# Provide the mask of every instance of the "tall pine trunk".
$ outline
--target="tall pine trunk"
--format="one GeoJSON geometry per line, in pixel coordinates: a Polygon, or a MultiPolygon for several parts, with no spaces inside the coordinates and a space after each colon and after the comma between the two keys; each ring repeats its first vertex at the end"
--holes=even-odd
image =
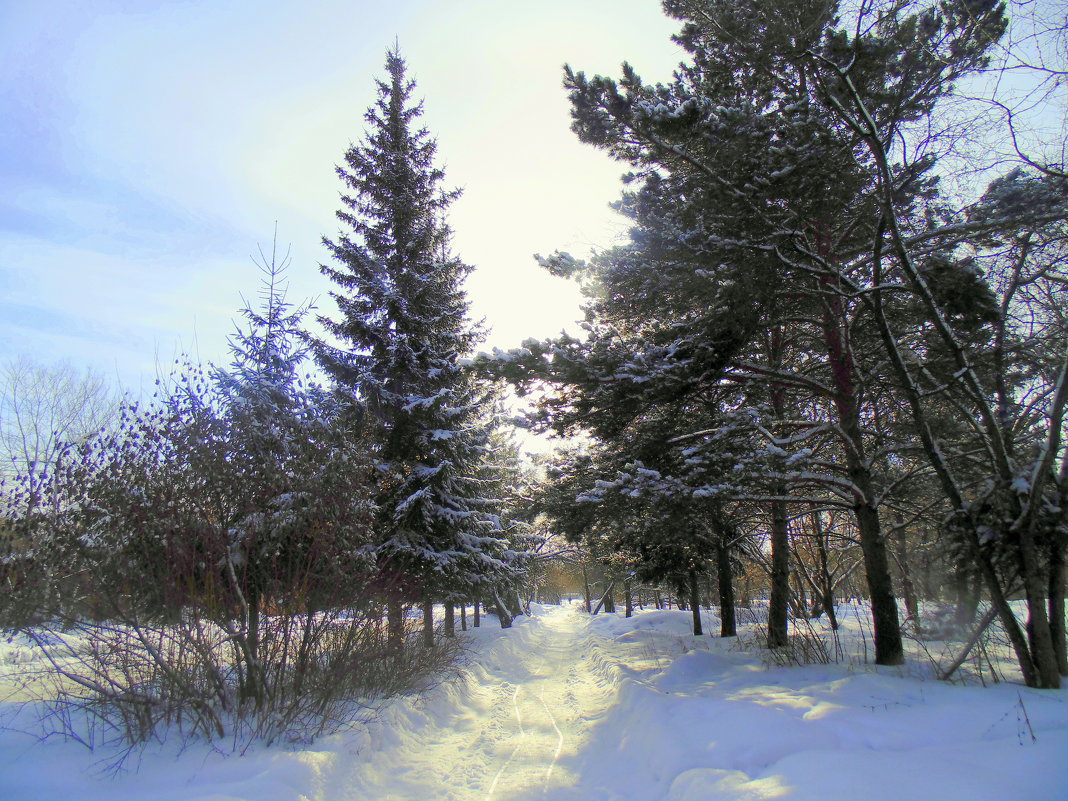
{"type": "Polygon", "coordinates": [[[785,503],[775,499],[771,504],[771,586],[768,623],[768,648],[784,647],[788,642],[788,602],[790,594],[789,583],[789,544],[787,511],[785,503]]]}
{"type": "Polygon", "coordinates": [[[820,280],[830,292],[823,299],[823,330],[831,377],[832,397],[842,438],[848,476],[855,494],[854,512],[860,540],[873,616],[876,664],[897,665],[904,663],[904,652],[885,541],[881,528],[870,464],[867,458],[860,417],[859,392],[856,382],[857,371],[852,350],[848,340],[848,323],[834,278],[826,277],[820,280]]]}
{"type": "Polygon", "coordinates": [[[505,597],[509,603],[509,612],[513,618],[517,617],[525,613],[526,609],[522,603],[517,589],[511,588],[505,597]]]}
{"type": "Polygon", "coordinates": [[[796,586],[796,590],[792,593],[794,614],[795,618],[804,619],[807,615],[807,609],[808,603],[803,576],[796,569],[791,572],[793,582],[796,586]]]}
{"type": "MultiPolygon", "coordinates": [[[[783,501],[774,499],[771,503],[771,583],[769,602],[768,633],[768,648],[784,647],[788,642],[788,602],[790,597],[789,576],[789,538],[787,508],[783,501]]],[[[768,344],[768,355],[770,364],[777,369],[782,367],[785,344],[781,327],[776,326],[771,332],[768,344]]],[[[781,420],[786,417],[786,403],[785,390],[781,384],[772,384],[771,399],[775,418],[781,420]]],[[[787,496],[787,487],[781,482],[776,482],[773,491],[777,497],[787,496]]]]}
{"type": "Polygon", "coordinates": [[[1057,689],[1061,686],[1059,661],[1054,646],[1054,637],[1047,611],[1046,587],[1042,586],[1042,573],[1036,540],[1030,526],[1025,525],[1021,527],[1018,546],[1020,571],[1023,577],[1029,616],[1029,632],[1031,636],[1031,651],[1034,660],[1039,688],[1057,689]]]}
{"type": "Polygon", "coordinates": [[[978,616],[979,590],[974,579],[962,565],[958,565],[954,572],[953,581],[954,604],[955,608],[953,625],[958,631],[963,632],[969,629],[978,616]]]}
{"type": "Polygon", "coordinates": [[[260,653],[260,606],[262,599],[261,592],[254,586],[247,589],[247,603],[246,656],[247,667],[242,700],[253,700],[257,708],[263,703],[265,694],[264,673],[261,666],[260,653]]]}
{"type": "MultiPolygon", "coordinates": [[[[898,665],[904,663],[904,652],[885,543],[882,537],[877,510],[867,501],[855,507],[873,616],[876,665],[898,665]]],[[[869,482],[866,491],[872,491],[869,482]]],[[[854,481],[862,478],[857,474],[854,481]]]]}
{"type": "Polygon", "coordinates": [[[614,592],[614,582],[610,582],[602,600],[605,613],[615,613],[614,592]]]}
{"type": "Polygon", "coordinates": [[[717,541],[716,559],[720,606],[721,628],[721,637],[736,636],[736,621],[732,574],[731,570],[729,546],[724,537],[719,537],[717,541]]]}
{"type": "Polygon", "coordinates": [[[896,513],[895,522],[900,528],[898,541],[897,558],[901,572],[902,580],[902,590],[908,617],[916,622],[919,618],[918,601],[912,576],[907,529],[903,525],[903,517],[900,513],[896,513]]]}

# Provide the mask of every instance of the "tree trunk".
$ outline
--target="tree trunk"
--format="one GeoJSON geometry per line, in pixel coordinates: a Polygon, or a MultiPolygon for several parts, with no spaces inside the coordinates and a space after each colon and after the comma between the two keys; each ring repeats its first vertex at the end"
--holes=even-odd
{"type": "MultiPolygon", "coordinates": [[[[787,508],[783,501],[775,500],[771,502],[771,586],[769,595],[768,648],[784,647],[788,642],[788,604],[790,596],[789,577],[789,538],[787,508]]],[[[785,344],[782,327],[776,326],[771,329],[768,344],[768,359],[773,367],[782,367],[785,344]]],[[[771,388],[771,402],[776,419],[786,419],[786,403],[785,390],[782,384],[774,383],[771,388]]],[[[788,494],[788,488],[781,482],[776,482],[773,491],[775,495],[781,497],[788,494]]]]}
{"type": "Polygon", "coordinates": [[[513,619],[512,616],[508,611],[505,604],[502,601],[498,593],[495,590],[494,594],[495,610],[499,620],[502,629],[511,628],[513,619]]]}
{"type": "Polygon", "coordinates": [[[946,668],[942,669],[939,678],[947,681],[958,668],[963,664],[971,650],[979,640],[990,624],[997,616],[997,609],[993,605],[982,618],[970,636],[959,654],[946,668]]]}
{"type": "Polygon", "coordinates": [[[424,601],[422,605],[423,615],[423,644],[427,647],[433,647],[434,643],[433,601],[424,601]]]}
{"type": "Polygon", "coordinates": [[[736,636],[736,622],[733,583],[733,579],[731,571],[729,546],[723,537],[717,539],[717,575],[719,591],[721,626],[721,637],[736,636]]]}
{"type": "Polygon", "coordinates": [[[246,657],[247,665],[245,691],[241,700],[252,699],[258,709],[264,700],[265,687],[263,671],[260,664],[260,613],[261,593],[253,586],[247,590],[247,600],[246,657]]]}
{"type": "Polygon", "coordinates": [[[584,586],[584,596],[586,612],[592,615],[591,593],[587,569],[584,563],[582,569],[582,574],[584,586]]]}
{"type": "Polygon", "coordinates": [[[978,532],[970,525],[963,533],[972,556],[979,569],[984,583],[990,595],[992,605],[997,609],[999,619],[1012,645],[1026,685],[1030,687],[1041,687],[1032,654],[1025,634],[1021,629],[1002,588],[997,572],[988,556],[983,550],[979,542],[978,532]]]}
{"type": "Polygon", "coordinates": [[[954,617],[954,627],[959,631],[964,631],[971,627],[977,616],[979,600],[979,592],[972,577],[959,565],[955,572],[954,579],[955,610],[954,617]]]}
{"type": "Polygon", "coordinates": [[[1059,663],[1054,646],[1052,630],[1047,612],[1045,593],[1041,580],[1041,570],[1034,535],[1029,526],[1025,524],[1021,528],[1018,547],[1019,553],[1019,565],[1024,584],[1032,636],[1032,653],[1035,664],[1039,688],[1058,689],[1061,685],[1059,663]]]}
{"type": "Polygon", "coordinates": [[[689,570],[689,601],[692,612],[693,624],[693,632],[695,636],[701,636],[703,633],[702,623],[700,615],[700,602],[697,571],[694,569],[689,570]]]}
{"type": "Polygon", "coordinates": [[[856,493],[854,510],[864,561],[874,623],[875,663],[883,665],[897,665],[904,663],[904,652],[889,566],[886,544],[882,534],[870,466],[865,453],[865,445],[861,426],[855,363],[849,340],[849,324],[844,311],[837,278],[821,277],[821,281],[831,291],[823,298],[823,329],[833,391],[833,402],[842,436],[848,476],[856,493]]]}
{"type": "Polygon", "coordinates": [[[822,606],[828,617],[829,622],[833,631],[837,631],[839,627],[835,607],[834,590],[832,586],[828,583],[826,590],[821,602],[822,606]]]}
{"type": "MultiPolygon", "coordinates": [[[[978,533],[967,521],[968,516],[965,502],[936,441],[921,406],[921,394],[910,375],[882,310],[880,293],[876,292],[873,297],[876,309],[875,319],[900,385],[905,392],[927,456],[946,494],[958,516],[963,519],[959,529],[965,543],[980,572],[1003,627],[1012,645],[1026,684],[1030,687],[1039,687],[1039,679],[1036,675],[1036,668],[1028,643],[1009,605],[995,569],[980,543],[978,533]]],[[[902,263],[909,266],[909,259],[899,233],[894,231],[902,263]]],[[[894,219],[890,213],[889,217],[892,223],[894,219]]]]}
{"type": "Polygon", "coordinates": [[[790,595],[789,580],[789,547],[788,526],[786,506],[784,502],[776,500],[771,502],[772,525],[771,530],[771,584],[768,625],[768,648],[784,647],[788,641],[788,600],[790,595]]]}
{"type": "Polygon", "coordinates": [[[614,595],[614,582],[611,582],[609,585],[603,598],[604,610],[607,613],[615,614],[614,595]]]}
{"type": "Polygon", "coordinates": [[[624,582],[625,613],[625,617],[630,618],[633,614],[633,600],[631,584],[629,579],[624,582]]]}
{"type": "Polygon", "coordinates": [[[835,610],[834,587],[830,573],[826,537],[822,523],[821,513],[817,510],[813,514],[814,529],[816,536],[817,548],[820,564],[819,582],[821,591],[820,604],[827,615],[833,631],[837,631],[838,623],[835,610]]]}
{"type": "Polygon", "coordinates": [[[480,628],[480,619],[481,599],[477,596],[476,596],[473,603],[473,628],[480,628]]]}
{"type": "Polygon", "coordinates": [[[851,440],[846,450],[849,477],[859,493],[854,510],[863,558],[873,617],[876,665],[898,665],[904,663],[904,652],[885,539],[882,534],[878,511],[872,501],[875,496],[870,470],[867,465],[855,403],[850,399],[848,403],[842,399],[839,417],[843,431],[851,440]]]}
{"type": "Polygon", "coordinates": [[[907,616],[914,621],[918,621],[919,617],[918,602],[913,581],[909,559],[908,534],[906,528],[902,525],[903,519],[901,514],[897,512],[895,521],[901,528],[898,541],[897,555],[902,577],[902,589],[906,608],[907,616]]]}
{"type": "Polygon", "coordinates": [[[301,641],[294,663],[295,665],[293,685],[293,697],[301,697],[303,690],[306,673],[310,663],[310,651],[316,636],[316,627],[314,621],[316,610],[309,606],[306,610],[301,641]]]}
{"type": "MultiPolygon", "coordinates": [[[[873,616],[876,665],[898,665],[904,663],[904,652],[897,611],[890,574],[885,543],[881,533],[877,510],[866,501],[859,504],[855,509],[863,554],[873,616]]],[[[870,498],[870,484],[859,488],[870,498]]],[[[855,482],[864,479],[857,473],[854,477],[855,482]]]]}
{"type": "Polygon", "coordinates": [[[792,575],[797,588],[793,595],[794,599],[795,617],[802,618],[806,617],[808,604],[807,595],[805,588],[804,580],[798,570],[793,570],[792,575]]]}
{"type": "Polygon", "coordinates": [[[447,636],[455,636],[455,612],[454,605],[451,601],[444,604],[444,634],[447,636]]]}
{"type": "Polygon", "coordinates": [[[460,612],[461,630],[466,632],[468,630],[466,610],[466,604],[460,604],[459,609],[460,612]]]}
{"type": "Polygon", "coordinates": [[[608,606],[611,601],[611,594],[614,586],[614,582],[610,582],[606,591],[592,611],[592,615],[596,615],[604,606],[606,612],[609,611],[608,606]]]}
{"type": "Polygon", "coordinates": [[[261,596],[258,590],[254,588],[248,588],[247,595],[248,610],[247,617],[247,644],[248,658],[250,662],[250,672],[255,669],[259,662],[260,622],[260,610],[261,596]]]}
{"type": "Polygon", "coordinates": [[[521,602],[517,588],[511,588],[506,594],[506,598],[509,603],[508,611],[514,619],[515,618],[528,611],[521,602]]]}
{"type": "Polygon", "coordinates": [[[1066,570],[1064,549],[1059,536],[1054,535],[1050,544],[1049,573],[1049,616],[1054,648],[1057,656],[1059,672],[1063,676],[1068,676],[1068,643],[1066,643],[1065,618],[1065,590],[1066,570]]]}

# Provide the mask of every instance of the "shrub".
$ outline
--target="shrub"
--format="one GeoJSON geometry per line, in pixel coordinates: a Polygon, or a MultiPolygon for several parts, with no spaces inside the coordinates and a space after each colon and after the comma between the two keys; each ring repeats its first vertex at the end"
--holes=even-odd
{"type": "Polygon", "coordinates": [[[55,730],[74,736],[81,725],[119,735],[129,743],[141,742],[173,726],[192,736],[276,739],[312,737],[348,719],[363,706],[406,686],[450,655],[442,650],[412,651],[403,636],[387,637],[380,600],[390,589],[379,568],[372,527],[375,515],[371,461],[359,428],[324,389],[297,376],[303,353],[296,343],[301,311],[291,313],[276,288],[277,271],[270,269],[263,313],[245,309],[250,330],[237,334],[230,370],[186,367],[152,405],[124,404],[114,430],[65,451],[48,476],[12,496],[12,509],[23,509],[17,524],[33,552],[21,571],[40,618],[52,622],[25,630],[41,647],[51,672],[45,684],[55,730]]]}

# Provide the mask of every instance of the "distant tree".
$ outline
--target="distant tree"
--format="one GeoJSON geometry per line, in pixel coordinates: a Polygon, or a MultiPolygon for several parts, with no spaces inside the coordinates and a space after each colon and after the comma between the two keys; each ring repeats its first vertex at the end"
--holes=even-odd
{"type": "Polygon", "coordinates": [[[20,475],[26,484],[26,501],[33,504],[42,477],[54,464],[64,448],[77,444],[98,433],[114,419],[120,402],[117,394],[103,375],[89,368],[80,371],[68,362],[45,364],[27,356],[20,356],[0,364],[0,472],[10,479],[20,475]]]}
{"type": "Polygon", "coordinates": [[[315,356],[371,439],[377,472],[377,554],[384,587],[393,599],[391,618],[399,622],[398,602],[420,600],[424,603],[485,582],[488,576],[512,569],[498,557],[506,549],[480,472],[490,453],[491,426],[484,415],[492,407],[490,391],[472,376],[463,362],[482,334],[469,318],[463,281],[472,268],[452,254],[446,212],[460,192],[442,189],[444,174],[435,163],[436,143],[419,123],[423,106],[411,99],[416,84],[406,77],[406,64],[395,48],[386,55],[386,79],[378,82],[378,100],[366,113],[367,132],[363,141],[350,147],[336,172],[347,187],[337,216],[344,228],[335,239],[323,238],[334,260],[320,269],[336,286],[337,315],[319,317],[330,338],[313,341],[315,356]]]}

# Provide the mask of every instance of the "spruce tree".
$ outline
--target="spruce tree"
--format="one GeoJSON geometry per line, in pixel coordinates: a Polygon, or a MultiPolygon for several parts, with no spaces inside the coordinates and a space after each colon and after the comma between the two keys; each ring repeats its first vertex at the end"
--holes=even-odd
{"type": "MultiPolygon", "coordinates": [[[[464,360],[482,335],[469,318],[463,281],[472,268],[452,254],[446,212],[460,192],[443,188],[444,172],[435,164],[436,142],[420,123],[422,104],[412,100],[416,83],[406,76],[406,63],[395,48],[386,54],[387,79],[377,81],[377,101],[366,111],[366,137],[350,147],[337,171],[346,188],[337,216],[343,227],[334,239],[323,238],[334,259],[320,270],[338,286],[331,294],[338,306],[337,316],[318,318],[334,341],[314,341],[315,357],[347,400],[374,444],[378,481],[378,562],[385,591],[391,601],[429,600],[456,593],[458,586],[477,584],[507,569],[501,557],[505,549],[489,500],[480,492],[479,469],[488,452],[489,426],[482,412],[488,391],[471,376],[464,360]]],[[[391,620],[397,630],[401,619],[394,604],[391,620]]]]}

